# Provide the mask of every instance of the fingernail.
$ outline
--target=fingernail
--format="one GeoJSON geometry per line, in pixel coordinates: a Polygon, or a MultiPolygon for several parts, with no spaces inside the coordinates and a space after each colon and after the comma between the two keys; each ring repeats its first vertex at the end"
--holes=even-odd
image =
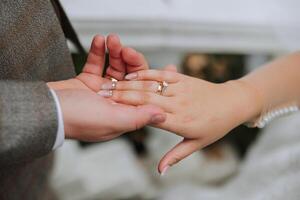
{"type": "Polygon", "coordinates": [[[112,90],[102,90],[98,92],[98,96],[99,95],[103,97],[111,97],[113,94],[112,90]]]}
{"type": "Polygon", "coordinates": [[[158,114],[154,115],[151,119],[151,123],[156,124],[164,122],[166,117],[164,117],[166,116],[161,114],[158,114]]]}
{"type": "Polygon", "coordinates": [[[167,171],[170,167],[168,164],[167,166],[165,166],[161,172],[160,177],[161,175],[161,177],[165,175],[167,171]]]}
{"type": "Polygon", "coordinates": [[[112,82],[108,82],[110,83],[106,83],[101,86],[101,89],[104,90],[109,90],[113,89],[113,87],[112,82]]]}
{"type": "Polygon", "coordinates": [[[127,80],[133,80],[137,78],[138,76],[138,74],[136,73],[132,73],[125,76],[126,81],[127,80]]]}

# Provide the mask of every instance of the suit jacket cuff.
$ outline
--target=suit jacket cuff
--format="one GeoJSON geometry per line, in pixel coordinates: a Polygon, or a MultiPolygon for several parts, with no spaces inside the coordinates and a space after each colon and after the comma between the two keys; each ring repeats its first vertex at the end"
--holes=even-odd
{"type": "Polygon", "coordinates": [[[3,79],[0,83],[1,94],[0,92],[0,115],[1,119],[0,128],[0,166],[15,164],[29,161],[43,156],[52,151],[57,135],[57,113],[55,101],[45,82],[4,81],[3,79]]]}
{"type": "Polygon", "coordinates": [[[57,95],[54,90],[50,89],[50,91],[54,99],[56,106],[57,113],[58,125],[57,133],[55,142],[53,147],[53,151],[54,150],[62,146],[64,142],[65,138],[64,126],[62,110],[60,104],[59,100],[57,96],[57,95]]]}

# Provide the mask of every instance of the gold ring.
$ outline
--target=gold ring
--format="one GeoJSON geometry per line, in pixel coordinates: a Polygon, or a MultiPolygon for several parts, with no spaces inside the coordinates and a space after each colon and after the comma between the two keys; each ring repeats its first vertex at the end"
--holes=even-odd
{"type": "Polygon", "coordinates": [[[166,81],[163,81],[162,84],[162,88],[161,95],[165,95],[164,94],[166,91],[169,85],[166,81]]]}
{"type": "Polygon", "coordinates": [[[161,82],[158,82],[158,86],[156,92],[160,94],[162,93],[163,86],[161,82]]]}
{"type": "Polygon", "coordinates": [[[113,78],[110,78],[112,82],[112,90],[116,89],[117,84],[118,80],[113,78]]]}
{"type": "Polygon", "coordinates": [[[164,82],[159,82],[157,89],[157,91],[155,91],[161,95],[165,95],[164,94],[166,91],[169,85],[166,81],[162,81],[164,82]]]}

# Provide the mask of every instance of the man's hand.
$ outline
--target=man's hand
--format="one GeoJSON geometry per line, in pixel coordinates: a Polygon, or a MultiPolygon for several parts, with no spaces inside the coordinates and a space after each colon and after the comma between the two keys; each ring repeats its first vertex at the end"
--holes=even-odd
{"type": "Polygon", "coordinates": [[[125,75],[128,73],[135,72],[141,70],[148,69],[148,65],[143,55],[131,48],[123,47],[118,36],[113,34],[112,34],[107,37],[107,42],[104,37],[100,35],[95,36],[92,42],[90,50],[88,56],[87,61],[84,67],[82,72],[77,77],[67,80],[55,82],[49,82],[48,85],[51,88],[55,90],[68,89],[89,89],[97,93],[100,90],[103,83],[110,81],[108,78],[114,78],[118,80],[123,80],[125,75]],[[109,66],[106,72],[106,78],[102,78],[105,61],[106,45],[109,52],[109,66]]]}
{"type": "Polygon", "coordinates": [[[157,107],[149,105],[141,106],[133,106],[118,104],[108,99],[103,98],[90,90],[69,89],[67,90],[58,90],[56,93],[59,99],[63,114],[66,138],[76,139],[86,141],[103,141],[112,139],[120,135],[125,132],[132,131],[142,127],[148,124],[156,124],[164,122],[166,116],[162,110],[157,107]]]}
{"type": "Polygon", "coordinates": [[[126,74],[144,69],[148,69],[148,65],[143,55],[130,48],[123,47],[117,35],[108,35],[107,42],[103,36],[98,35],[93,39],[86,63],[81,74],[71,79],[55,82],[51,82],[47,83],[50,88],[56,91],[62,108],[66,138],[70,138],[87,141],[100,141],[112,139],[126,132],[138,129],[148,124],[162,123],[165,119],[165,113],[157,107],[148,105],[144,106],[133,106],[118,104],[110,100],[103,98],[95,93],[99,91],[105,82],[110,82],[110,78],[114,78],[118,80],[123,80],[126,74]],[[105,78],[103,78],[103,70],[105,61],[106,47],[106,43],[109,53],[109,66],[106,72],[105,78]]]}

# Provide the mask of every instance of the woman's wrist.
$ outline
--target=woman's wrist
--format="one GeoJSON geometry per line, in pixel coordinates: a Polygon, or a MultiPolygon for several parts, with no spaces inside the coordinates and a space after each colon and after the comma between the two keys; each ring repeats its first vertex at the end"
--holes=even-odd
{"type": "Polygon", "coordinates": [[[242,124],[252,122],[256,120],[261,114],[263,112],[264,106],[263,94],[253,85],[247,80],[243,79],[237,79],[239,80],[234,80],[224,83],[229,89],[231,91],[234,93],[235,103],[235,107],[239,114],[238,115],[238,122],[236,123],[242,124]]]}

